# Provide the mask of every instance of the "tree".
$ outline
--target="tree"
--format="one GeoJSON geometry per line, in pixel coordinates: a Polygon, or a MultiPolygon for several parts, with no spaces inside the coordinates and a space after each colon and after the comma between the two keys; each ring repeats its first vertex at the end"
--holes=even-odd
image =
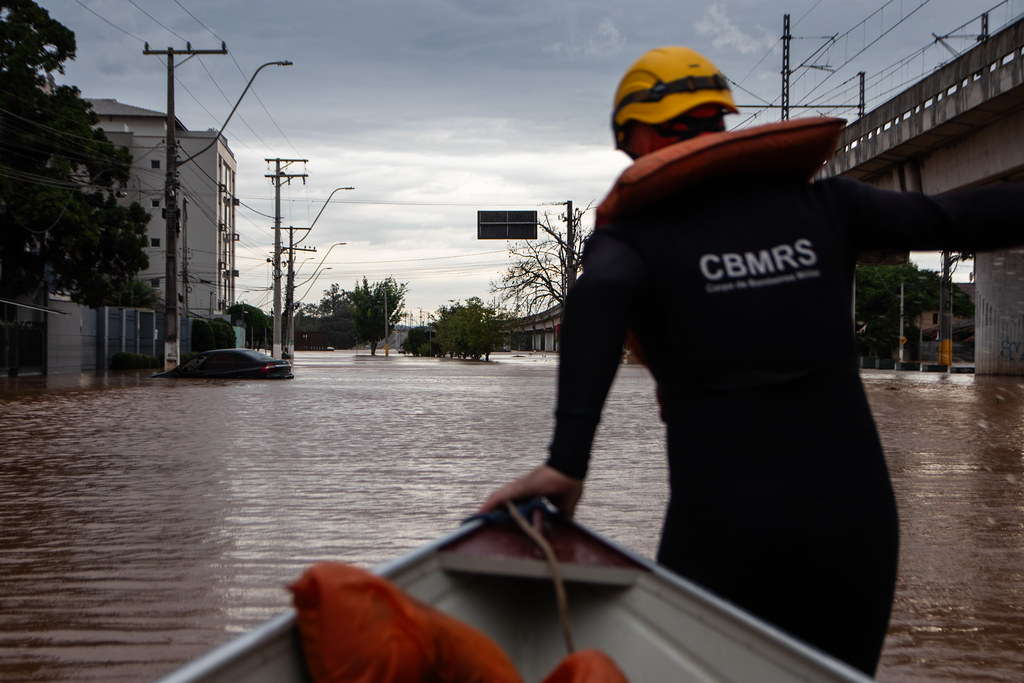
{"type": "Polygon", "coordinates": [[[435,340],[442,354],[446,354],[452,357],[489,360],[489,354],[501,346],[510,323],[509,316],[492,307],[485,306],[479,298],[473,296],[464,303],[454,302],[450,306],[440,308],[435,324],[436,332],[435,340]]]}
{"type": "Polygon", "coordinates": [[[127,207],[119,206],[115,197],[130,179],[131,156],[127,149],[114,146],[96,125],[99,120],[74,86],[56,86],[51,76],[75,55],[75,35],[31,0],[6,0],[0,8],[0,226],[0,296],[11,297],[35,294],[47,282],[52,290],[68,294],[74,301],[96,308],[113,299],[138,271],[148,266],[146,225],[150,216],[137,202],[127,207]]]}
{"type": "Polygon", "coordinates": [[[399,284],[392,278],[370,285],[364,276],[361,284],[357,284],[354,290],[349,293],[351,316],[359,339],[370,345],[371,355],[375,355],[377,343],[385,337],[385,329],[391,332],[404,314],[404,299],[408,283],[399,284]]]}
{"type": "MultiPolygon", "coordinates": [[[[890,357],[899,344],[900,286],[903,285],[904,335],[911,338],[920,331],[913,323],[923,311],[939,309],[940,274],[934,271],[921,269],[911,263],[899,265],[859,265],[856,272],[856,296],[855,313],[858,344],[863,355],[879,357],[890,357]]],[[[953,309],[965,315],[973,315],[973,304],[965,293],[954,287],[953,309]]]]}
{"type": "Polygon", "coordinates": [[[226,310],[234,324],[242,323],[245,329],[245,343],[247,348],[258,349],[267,347],[266,340],[270,337],[272,326],[269,318],[263,311],[251,305],[237,302],[226,310]]]}
{"type": "Polygon", "coordinates": [[[210,329],[213,331],[215,348],[236,348],[236,338],[233,326],[228,322],[220,318],[215,318],[209,321],[210,329]]]}
{"type": "Polygon", "coordinates": [[[191,352],[199,352],[216,349],[216,337],[213,329],[207,321],[202,319],[196,319],[192,321],[191,330],[191,352]]]}
{"type": "Polygon", "coordinates": [[[568,234],[568,228],[552,225],[552,218],[546,214],[538,225],[543,234],[538,240],[523,240],[509,243],[509,254],[515,260],[503,275],[500,283],[491,282],[491,292],[497,295],[500,303],[517,315],[531,315],[562,304],[576,279],[583,244],[589,232],[582,229],[580,220],[584,211],[575,210],[573,214],[572,239],[568,234]]]}
{"type": "Polygon", "coordinates": [[[145,308],[156,309],[161,303],[160,293],[149,284],[138,280],[131,280],[105,304],[112,306],[135,308],[145,308]]]}
{"type": "Polygon", "coordinates": [[[356,329],[352,318],[350,294],[342,289],[336,284],[332,284],[329,289],[324,290],[324,295],[318,304],[305,304],[296,312],[295,325],[296,331],[307,332],[312,331],[327,332],[327,344],[335,348],[352,348],[357,342],[356,329]]]}
{"type": "Polygon", "coordinates": [[[405,339],[402,343],[402,348],[406,353],[416,356],[433,356],[432,333],[429,327],[420,326],[410,329],[405,339]]]}

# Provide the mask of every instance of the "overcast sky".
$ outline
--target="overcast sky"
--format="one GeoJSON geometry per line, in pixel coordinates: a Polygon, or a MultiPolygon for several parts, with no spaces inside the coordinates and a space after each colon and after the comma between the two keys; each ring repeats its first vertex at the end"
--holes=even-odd
{"type": "Polygon", "coordinates": [[[363,2],[336,0],[36,0],[77,36],[77,57],[57,81],[78,86],[84,95],[166,112],[166,58],[142,55],[145,42],[153,49],[217,49],[224,41],[229,54],[176,59],[176,117],[190,130],[219,129],[257,67],[269,61],[291,60],[294,66],[263,68],[224,133],[238,163],[239,299],[269,310],[271,278],[266,259],[273,247],[274,193],[266,158],[306,159],[288,170],[309,176],[282,189],[282,225],[309,226],[334,188],[352,186],[356,189],[336,192],[304,244],[318,249],[303,265],[297,281],[310,277],[325,256],[320,276],[297,289],[296,296],[313,303],[332,282],[348,290],[365,275],[371,282],[390,276],[408,284],[407,307],[417,318],[452,300],[491,299],[490,283],[498,280],[509,262],[505,241],[477,241],[475,222],[478,209],[535,209],[557,221],[568,199],[581,209],[598,203],[629,160],[611,147],[610,102],[621,74],[647,49],[661,45],[688,45],[707,55],[733,82],[741,114],[727,119],[732,129],[777,120],[781,85],[783,15],[791,15],[791,105],[851,105],[848,109],[794,109],[793,116],[820,113],[854,118],[858,98],[856,72],[865,70],[869,110],[971,46],[986,11],[992,33],[1024,12],[1024,0],[792,0],[786,7],[764,0],[382,0],[363,2]]]}

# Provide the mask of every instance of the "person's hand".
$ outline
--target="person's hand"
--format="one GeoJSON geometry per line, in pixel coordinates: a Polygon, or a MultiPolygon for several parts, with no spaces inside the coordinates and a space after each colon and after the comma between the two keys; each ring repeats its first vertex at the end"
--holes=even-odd
{"type": "Polygon", "coordinates": [[[545,497],[565,515],[571,518],[582,495],[584,486],[583,481],[568,476],[546,465],[541,465],[526,475],[494,491],[477,511],[481,513],[486,513],[500,506],[507,500],[517,501],[541,496],[545,497]]]}

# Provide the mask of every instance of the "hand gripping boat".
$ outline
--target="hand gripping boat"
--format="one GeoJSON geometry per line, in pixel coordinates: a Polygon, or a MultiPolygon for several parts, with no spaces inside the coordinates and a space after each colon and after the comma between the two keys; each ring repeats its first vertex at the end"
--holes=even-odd
{"type": "MultiPolygon", "coordinates": [[[[793,682],[863,682],[871,680],[850,667],[799,642],[650,561],[621,548],[538,502],[510,514],[519,520],[474,518],[453,532],[371,571],[416,599],[481,631],[505,651],[524,681],[541,681],[555,668],[573,646],[599,650],[608,655],[632,683],[674,681],[793,682]]],[[[294,611],[288,611],[165,677],[160,683],[309,681],[294,611]]]]}

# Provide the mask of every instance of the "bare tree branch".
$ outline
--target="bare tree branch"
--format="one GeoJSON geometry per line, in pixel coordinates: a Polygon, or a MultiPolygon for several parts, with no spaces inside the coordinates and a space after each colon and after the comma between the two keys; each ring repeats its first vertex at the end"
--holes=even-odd
{"type": "MultiPolygon", "coordinates": [[[[508,243],[509,254],[514,260],[502,276],[501,283],[491,282],[491,291],[503,305],[516,315],[531,315],[564,303],[571,285],[575,281],[583,245],[590,231],[582,228],[580,218],[591,208],[590,204],[586,209],[573,211],[574,228],[570,244],[568,225],[554,223],[552,217],[546,212],[538,226],[542,234],[538,240],[525,240],[508,243]]],[[[557,220],[565,220],[563,215],[557,220]]]]}

